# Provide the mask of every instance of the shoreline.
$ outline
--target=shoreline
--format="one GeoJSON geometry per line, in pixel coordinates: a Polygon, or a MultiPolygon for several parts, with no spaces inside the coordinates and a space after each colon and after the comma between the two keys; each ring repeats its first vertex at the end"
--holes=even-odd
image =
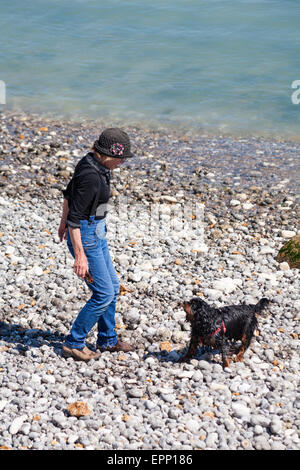
{"type": "MultiPolygon", "coordinates": [[[[151,127],[144,128],[126,125],[122,127],[129,133],[136,158],[124,165],[135,171],[150,171],[159,174],[159,166],[176,178],[180,175],[189,180],[193,192],[202,184],[223,189],[227,186],[236,192],[253,186],[282,189],[286,188],[298,197],[300,166],[300,143],[280,139],[276,141],[263,137],[231,137],[222,135],[210,136],[205,133],[194,134],[177,128],[151,127]]],[[[39,172],[40,168],[30,171],[32,157],[39,166],[39,154],[41,162],[47,159],[48,173],[67,179],[71,173],[70,169],[90,148],[93,142],[104,128],[115,124],[91,120],[81,121],[61,119],[37,114],[0,112],[0,122],[3,138],[0,145],[1,157],[1,174],[7,172],[8,179],[14,180],[10,167],[16,165],[25,183],[39,172]],[[14,156],[20,157],[14,162],[14,156]]]]}
{"type": "MultiPolygon", "coordinates": [[[[62,207],[62,192],[76,164],[99,133],[99,128],[88,123],[52,122],[28,114],[4,119],[0,112],[3,139],[0,144],[0,216],[2,221],[0,239],[0,274],[3,281],[0,298],[0,357],[1,369],[0,410],[2,414],[0,445],[10,449],[49,450],[205,450],[300,450],[297,398],[299,379],[299,271],[275,260],[276,254],[284,242],[299,230],[299,198],[296,169],[298,148],[296,144],[247,139],[201,138],[157,130],[129,128],[137,158],[113,172],[111,206],[108,216],[108,241],[123,291],[118,300],[116,326],[120,339],[135,344],[136,352],[127,354],[103,353],[99,359],[85,364],[61,357],[62,344],[77,313],[89,296],[88,288],[73,272],[73,262],[65,244],[59,242],[57,233],[62,207]],[[187,364],[177,363],[189,342],[190,330],[179,302],[197,295],[216,307],[238,303],[254,303],[261,297],[272,298],[272,305],[259,320],[259,327],[243,361],[222,370],[219,353],[199,348],[194,358],[187,364]],[[69,407],[79,401],[84,402],[90,413],[79,417],[68,414],[69,407]],[[151,232],[154,210],[159,207],[156,236],[151,232]],[[256,158],[246,159],[251,149],[256,158]],[[196,208],[205,208],[198,218],[196,208]],[[288,166],[277,164],[283,160],[288,166]]],[[[95,346],[96,328],[87,337],[87,345],[95,346]]]]}
{"type": "Polygon", "coordinates": [[[10,116],[31,116],[38,119],[44,119],[50,122],[56,122],[78,124],[82,122],[86,123],[90,123],[91,127],[98,125],[103,125],[104,127],[117,126],[130,128],[147,129],[154,131],[162,131],[178,134],[203,135],[209,138],[230,138],[234,139],[241,138],[290,143],[300,143],[300,134],[286,134],[282,135],[276,131],[249,131],[238,129],[233,129],[226,131],[217,126],[211,126],[203,124],[192,119],[188,120],[182,119],[170,119],[163,117],[157,119],[153,119],[149,116],[142,116],[134,118],[131,116],[123,116],[119,117],[114,115],[104,114],[102,118],[83,113],[73,113],[69,112],[63,113],[52,111],[36,110],[5,105],[5,109],[3,105],[0,108],[0,114],[6,114],[10,116]]]}

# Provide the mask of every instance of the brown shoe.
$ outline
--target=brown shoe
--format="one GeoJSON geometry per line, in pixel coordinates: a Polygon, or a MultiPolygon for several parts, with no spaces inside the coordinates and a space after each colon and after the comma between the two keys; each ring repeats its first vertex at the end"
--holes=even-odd
{"type": "Polygon", "coordinates": [[[114,347],[109,347],[103,348],[97,345],[95,346],[102,352],[108,351],[111,352],[116,352],[120,351],[127,352],[133,352],[135,348],[128,344],[128,343],[120,341],[117,341],[116,345],[112,346],[114,347]]]}
{"type": "Polygon", "coordinates": [[[62,347],[62,356],[67,358],[72,356],[75,360],[88,361],[91,359],[96,359],[100,357],[100,353],[97,353],[92,351],[88,348],[86,346],[82,349],[70,348],[68,346],[64,345],[62,347]]]}

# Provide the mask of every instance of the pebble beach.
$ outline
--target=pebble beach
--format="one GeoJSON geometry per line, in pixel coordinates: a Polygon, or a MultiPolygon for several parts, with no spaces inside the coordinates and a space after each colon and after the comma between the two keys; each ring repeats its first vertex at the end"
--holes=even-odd
{"type": "MultiPolygon", "coordinates": [[[[88,288],[73,272],[73,261],[65,242],[60,242],[57,234],[63,202],[62,192],[72,175],[75,165],[88,151],[107,123],[83,120],[72,120],[5,110],[0,113],[0,274],[1,278],[0,307],[0,449],[22,450],[300,450],[299,350],[300,282],[299,270],[276,261],[277,252],[287,240],[300,233],[299,216],[300,142],[272,138],[218,135],[170,127],[122,126],[130,136],[136,157],[112,172],[112,193],[107,223],[110,251],[122,286],[117,308],[117,330],[119,338],[137,347],[133,353],[102,353],[99,359],[84,363],[61,357],[61,347],[77,314],[90,295],[88,288]],[[200,296],[216,307],[245,302],[256,303],[262,296],[271,299],[271,304],[259,318],[259,327],[243,361],[223,369],[219,352],[200,347],[190,363],[178,363],[189,342],[190,328],[180,303],[194,296],[200,296]]],[[[95,347],[96,332],[93,328],[87,339],[87,346],[95,347]]]]}

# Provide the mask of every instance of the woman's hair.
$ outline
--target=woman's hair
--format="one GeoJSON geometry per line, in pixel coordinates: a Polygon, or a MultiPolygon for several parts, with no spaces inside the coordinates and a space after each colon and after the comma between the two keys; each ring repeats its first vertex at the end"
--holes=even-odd
{"type": "Polygon", "coordinates": [[[108,159],[110,160],[114,158],[109,156],[108,156],[104,154],[100,154],[95,148],[94,145],[91,149],[91,150],[99,155],[101,155],[99,156],[104,159],[108,159]]]}

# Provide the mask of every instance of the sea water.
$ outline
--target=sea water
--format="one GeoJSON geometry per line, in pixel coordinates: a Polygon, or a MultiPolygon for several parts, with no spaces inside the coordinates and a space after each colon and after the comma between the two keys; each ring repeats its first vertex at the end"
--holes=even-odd
{"type": "Polygon", "coordinates": [[[49,112],[72,117],[85,116],[93,118],[119,119],[129,123],[133,122],[166,123],[224,133],[261,135],[272,134],[282,137],[300,136],[300,0],[294,0],[91,0],[0,0],[0,83],[2,87],[2,99],[0,109],[13,108],[36,112],[49,112]]]}

